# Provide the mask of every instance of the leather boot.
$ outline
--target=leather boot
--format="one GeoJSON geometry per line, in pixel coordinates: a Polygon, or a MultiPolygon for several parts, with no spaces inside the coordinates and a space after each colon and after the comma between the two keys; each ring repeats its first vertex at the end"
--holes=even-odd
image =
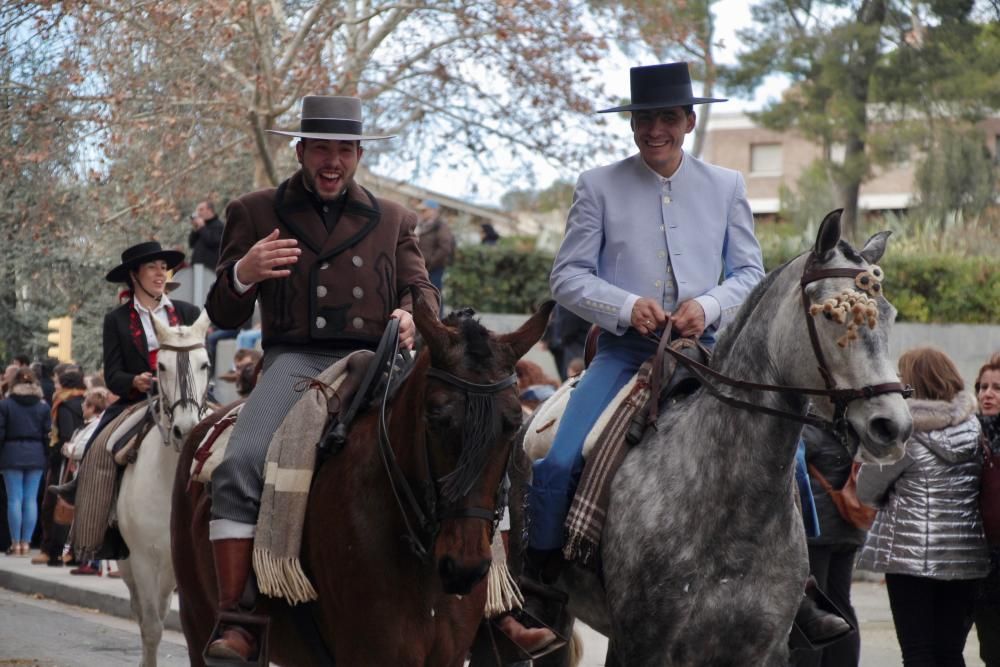
{"type": "MultiPolygon", "coordinates": [[[[211,542],[212,546],[218,584],[218,604],[220,612],[240,612],[239,603],[248,581],[252,564],[253,538],[245,539],[224,539],[211,542]]],[[[257,655],[257,643],[253,634],[244,628],[234,624],[220,625],[220,636],[210,643],[206,650],[206,656],[237,661],[248,661],[257,655]]]]}
{"type": "Polygon", "coordinates": [[[71,480],[59,485],[50,485],[46,490],[57,495],[70,504],[75,505],[75,499],[77,491],[78,481],[78,477],[75,477],[71,480]]]}
{"type": "Polygon", "coordinates": [[[814,577],[809,577],[806,584],[806,589],[799,606],[795,619],[795,623],[810,642],[815,645],[824,645],[851,632],[852,627],[845,619],[838,615],[820,608],[813,597],[817,585],[814,577]]]}

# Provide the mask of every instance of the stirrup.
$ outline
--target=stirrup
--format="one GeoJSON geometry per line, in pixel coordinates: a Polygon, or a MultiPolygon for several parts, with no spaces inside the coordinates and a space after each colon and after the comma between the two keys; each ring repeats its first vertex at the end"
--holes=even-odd
{"type": "Polygon", "coordinates": [[[268,616],[238,612],[224,611],[219,613],[208,642],[203,649],[202,656],[204,664],[208,667],[233,667],[237,665],[244,667],[251,665],[258,667],[268,667],[270,663],[268,641],[270,620],[268,616]],[[207,652],[210,645],[222,636],[223,627],[229,625],[239,626],[254,636],[257,643],[257,657],[246,661],[221,658],[209,656],[207,652]]]}
{"type": "Polygon", "coordinates": [[[471,649],[469,667],[532,667],[533,661],[567,646],[568,640],[556,630],[522,609],[514,614],[528,621],[531,627],[548,629],[555,635],[556,639],[540,649],[533,652],[529,652],[514,642],[499,626],[502,616],[491,619],[485,619],[481,622],[471,649]]]}

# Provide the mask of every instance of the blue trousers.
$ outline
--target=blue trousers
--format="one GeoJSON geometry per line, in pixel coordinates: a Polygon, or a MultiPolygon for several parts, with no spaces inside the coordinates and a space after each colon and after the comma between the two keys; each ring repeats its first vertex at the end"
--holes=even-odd
{"type": "Polygon", "coordinates": [[[45,469],[33,469],[29,470],[15,469],[3,469],[2,474],[7,496],[7,517],[11,541],[15,544],[19,542],[30,542],[37,523],[38,513],[38,490],[45,469]]]}
{"type": "Polygon", "coordinates": [[[796,452],[795,465],[795,476],[800,498],[804,527],[807,537],[814,538],[820,536],[820,526],[808,474],[805,452],[805,442],[800,438],[796,452]]]}
{"type": "Polygon", "coordinates": [[[597,353],[579,383],[571,393],[552,446],[547,456],[533,464],[533,478],[529,493],[529,547],[540,550],[552,550],[560,548],[564,541],[564,524],[572,496],[578,483],[583,464],[582,449],[587,436],[602,412],[643,363],[656,352],[655,343],[630,331],[621,337],[606,333],[600,336],[597,353]]]}

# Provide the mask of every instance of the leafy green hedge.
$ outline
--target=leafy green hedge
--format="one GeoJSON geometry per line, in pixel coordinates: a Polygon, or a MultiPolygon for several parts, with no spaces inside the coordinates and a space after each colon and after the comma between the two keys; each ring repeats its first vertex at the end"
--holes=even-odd
{"type": "Polygon", "coordinates": [[[550,297],[548,278],[552,266],[553,256],[509,245],[490,246],[466,246],[458,249],[455,260],[446,274],[444,283],[445,301],[449,309],[469,306],[480,312],[505,313],[530,313],[539,304],[550,297]]]}
{"type": "MultiPolygon", "coordinates": [[[[995,323],[1000,321],[1000,262],[991,257],[967,258],[944,256],[894,256],[890,253],[880,264],[887,274],[884,283],[887,295],[899,312],[898,321],[952,323],[995,323]]],[[[549,296],[548,278],[553,258],[549,255],[518,247],[504,246],[473,246],[461,248],[445,279],[445,300],[450,308],[470,306],[480,312],[527,313],[549,296]]],[[[772,268],[791,257],[786,251],[776,251],[765,254],[765,267],[772,268]]]]}
{"type": "Polygon", "coordinates": [[[898,319],[902,321],[951,323],[1000,323],[1000,263],[994,257],[967,258],[936,256],[888,257],[880,264],[887,274],[884,283],[887,296],[899,311],[898,319]]]}

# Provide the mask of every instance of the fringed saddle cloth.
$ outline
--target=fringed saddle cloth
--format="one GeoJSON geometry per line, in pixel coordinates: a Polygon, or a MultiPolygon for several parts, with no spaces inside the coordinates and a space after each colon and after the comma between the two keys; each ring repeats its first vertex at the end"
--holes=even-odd
{"type": "MultiPolygon", "coordinates": [[[[603,530],[610,493],[610,484],[628,449],[626,435],[636,413],[647,406],[650,396],[650,375],[653,364],[648,360],[620,391],[602,413],[587,437],[583,450],[585,465],[565,523],[566,539],[563,550],[564,557],[592,568],[597,568],[600,541],[603,530]]],[[[571,392],[577,383],[574,379],[566,383],[540,407],[533,418],[524,441],[524,446],[532,461],[544,458],[550,448],[571,392]]]]}

